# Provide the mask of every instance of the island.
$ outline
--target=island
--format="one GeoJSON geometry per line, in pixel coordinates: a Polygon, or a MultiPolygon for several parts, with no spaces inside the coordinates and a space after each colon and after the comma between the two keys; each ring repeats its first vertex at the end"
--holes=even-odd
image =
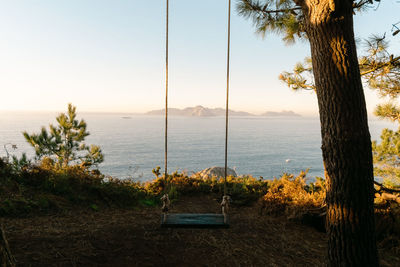
{"type": "MultiPolygon", "coordinates": [[[[200,105],[193,107],[187,107],[182,109],[176,108],[169,108],[167,113],[171,116],[176,116],[199,117],[208,117],[225,116],[225,109],[221,108],[209,108],[200,105]]],[[[272,111],[268,111],[258,115],[251,113],[243,111],[239,111],[229,110],[229,116],[258,117],[260,116],[265,117],[301,117],[301,115],[292,111],[283,110],[280,112],[272,111]]],[[[165,109],[161,109],[157,110],[154,110],[144,113],[144,115],[152,115],[156,116],[165,115],[165,109]]]]}
{"type": "Polygon", "coordinates": [[[288,111],[284,110],[280,112],[268,111],[260,115],[260,116],[271,117],[301,117],[301,115],[296,113],[292,111],[288,111]]]}
{"type": "MultiPolygon", "coordinates": [[[[183,109],[173,108],[169,108],[168,111],[169,115],[174,116],[179,116],[202,117],[206,117],[225,116],[225,109],[221,108],[209,108],[198,105],[199,106],[191,107],[187,107],[183,109]]],[[[229,115],[232,116],[255,116],[257,115],[251,113],[240,111],[229,110],[229,115]]],[[[161,109],[159,110],[155,110],[145,113],[145,115],[164,115],[165,113],[165,109],[161,109]]]]}

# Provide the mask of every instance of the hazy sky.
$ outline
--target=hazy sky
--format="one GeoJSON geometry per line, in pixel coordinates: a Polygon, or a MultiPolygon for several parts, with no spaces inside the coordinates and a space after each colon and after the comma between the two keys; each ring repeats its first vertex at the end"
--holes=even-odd
{"type": "MultiPolygon", "coordinates": [[[[65,110],[68,101],[79,107],[77,111],[139,112],[162,108],[164,103],[165,61],[164,51],[165,37],[165,0],[0,0],[0,85],[1,99],[0,110],[65,110]]],[[[227,0],[170,0],[170,107],[182,107],[200,105],[211,107],[223,107],[225,99],[227,0]]],[[[234,7],[232,22],[231,67],[231,108],[258,113],[268,110],[292,110],[305,114],[317,114],[316,96],[309,92],[294,93],[278,80],[279,73],[284,70],[291,70],[294,64],[310,54],[308,43],[302,42],[287,47],[278,36],[268,35],[263,39],[255,34],[251,22],[239,17],[234,7]]],[[[400,21],[400,2],[393,0],[384,0],[378,9],[355,16],[355,30],[358,38],[365,38],[372,33],[386,33],[396,54],[400,52],[400,36],[390,37],[391,24],[400,21]]],[[[379,100],[371,90],[365,89],[370,113],[379,100]]]]}

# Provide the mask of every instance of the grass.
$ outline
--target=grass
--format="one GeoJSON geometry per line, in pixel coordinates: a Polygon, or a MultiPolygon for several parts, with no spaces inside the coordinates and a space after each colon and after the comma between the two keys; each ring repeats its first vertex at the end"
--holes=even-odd
{"type": "Polygon", "coordinates": [[[16,171],[10,164],[3,161],[0,162],[0,216],[26,216],[31,214],[44,213],[54,211],[61,211],[67,209],[71,209],[76,206],[97,210],[106,207],[123,207],[128,208],[137,206],[145,200],[155,197],[148,194],[140,184],[127,180],[120,180],[111,178],[107,179],[99,171],[91,171],[85,168],[78,166],[74,166],[61,169],[55,168],[50,162],[45,160],[38,165],[27,165],[16,171]]]}
{"type": "MultiPolygon", "coordinates": [[[[60,211],[78,206],[95,210],[110,207],[131,208],[143,206],[155,206],[160,204],[160,196],[167,190],[172,201],[177,200],[180,196],[191,195],[214,194],[222,196],[224,191],[224,180],[216,177],[211,177],[204,179],[197,176],[190,177],[184,174],[175,172],[167,177],[167,184],[165,178],[157,176],[155,180],[145,183],[136,182],[128,179],[124,180],[106,176],[97,171],[92,171],[80,166],[73,166],[61,169],[54,166],[51,161],[45,159],[37,165],[29,164],[18,169],[11,164],[1,161],[0,184],[0,216],[26,216],[40,212],[60,211]]],[[[248,205],[256,201],[268,191],[268,181],[248,176],[236,178],[228,176],[226,185],[228,194],[234,199],[236,205],[248,205]]]]}
{"type": "MultiPolygon", "coordinates": [[[[76,165],[61,169],[56,167],[50,159],[44,159],[38,164],[27,164],[22,166],[0,161],[0,216],[27,216],[31,214],[44,213],[52,211],[60,211],[77,206],[94,210],[99,210],[110,207],[135,208],[142,206],[156,206],[160,204],[159,197],[167,191],[172,202],[183,196],[190,196],[212,194],[220,197],[224,194],[225,186],[224,179],[216,177],[203,178],[197,175],[189,176],[183,173],[176,172],[168,176],[167,179],[159,174],[159,168],[154,169],[155,179],[145,183],[136,182],[128,179],[122,180],[104,175],[95,170],[91,171],[87,168],[76,165]]],[[[226,191],[231,197],[235,205],[250,205],[258,201],[266,206],[271,207],[277,212],[290,206],[303,207],[315,206],[320,204],[323,197],[323,182],[306,184],[306,171],[297,177],[285,174],[280,178],[272,181],[250,176],[236,177],[228,176],[226,183],[226,191]]]]}
{"type": "MultiPolygon", "coordinates": [[[[99,214],[121,210],[146,212],[146,210],[157,210],[160,205],[160,197],[164,192],[168,192],[172,203],[179,204],[181,200],[189,198],[198,201],[200,210],[201,199],[213,199],[215,207],[218,211],[220,199],[224,193],[224,179],[216,177],[203,178],[195,175],[191,176],[176,172],[170,175],[166,179],[159,174],[159,169],[154,169],[155,179],[145,183],[136,182],[131,180],[122,180],[104,175],[97,171],[78,166],[73,166],[61,169],[55,167],[51,161],[45,159],[38,164],[15,165],[0,160],[0,217],[6,218],[43,216],[88,212],[99,214]]],[[[260,216],[259,220],[268,220],[272,217],[283,216],[290,219],[298,217],[310,210],[323,207],[326,191],[325,182],[321,177],[312,183],[307,183],[307,172],[303,172],[298,175],[284,174],[279,178],[269,180],[248,176],[227,178],[226,187],[227,192],[233,200],[233,209],[242,210],[249,208],[259,211],[260,216]]],[[[380,253],[388,256],[400,254],[400,206],[393,203],[385,203],[383,199],[376,198],[376,229],[380,253]]]]}
{"type": "MultiPolygon", "coordinates": [[[[77,208],[90,210],[96,212],[111,208],[138,209],[146,207],[155,207],[160,205],[160,196],[167,191],[173,204],[180,198],[211,195],[220,200],[224,192],[224,179],[216,177],[201,178],[195,175],[191,176],[176,172],[170,175],[165,179],[159,173],[159,169],[154,169],[155,179],[145,183],[136,182],[131,180],[123,180],[106,176],[96,170],[92,171],[79,165],[61,169],[55,167],[51,160],[45,159],[38,164],[14,165],[0,160],[0,217],[27,217],[39,214],[47,214],[71,211],[77,208]]],[[[319,178],[313,183],[307,183],[306,176],[308,172],[303,172],[296,176],[289,174],[284,174],[279,179],[267,180],[250,176],[236,177],[227,177],[226,189],[233,201],[233,206],[250,206],[258,205],[262,215],[284,215],[288,218],[295,218],[312,209],[323,207],[326,192],[324,179],[319,178]]],[[[384,200],[377,198],[376,219],[378,240],[400,253],[400,206],[392,203],[383,203],[384,200]]]]}

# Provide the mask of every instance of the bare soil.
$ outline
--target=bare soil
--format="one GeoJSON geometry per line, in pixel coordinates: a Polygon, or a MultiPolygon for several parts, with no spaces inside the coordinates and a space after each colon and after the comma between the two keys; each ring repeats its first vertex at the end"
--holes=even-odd
{"type": "MultiPolygon", "coordinates": [[[[142,208],[135,210],[107,209],[98,211],[80,210],[70,211],[64,214],[49,215],[26,218],[13,218],[1,219],[13,254],[17,261],[18,266],[324,266],[326,258],[326,234],[317,231],[313,228],[289,221],[285,218],[262,215],[256,204],[250,207],[231,207],[230,218],[231,227],[227,229],[164,229],[160,227],[160,207],[142,208]]],[[[220,212],[218,200],[210,195],[200,197],[185,197],[174,204],[171,212],[220,212]]],[[[382,262],[387,266],[395,266],[394,262],[382,262]]]]}

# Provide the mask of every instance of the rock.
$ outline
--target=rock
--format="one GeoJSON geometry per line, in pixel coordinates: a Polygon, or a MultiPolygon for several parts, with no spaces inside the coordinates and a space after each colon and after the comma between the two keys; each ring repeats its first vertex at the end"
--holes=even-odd
{"type": "MultiPolygon", "coordinates": [[[[202,179],[215,176],[218,177],[224,177],[225,169],[224,167],[211,167],[206,169],[205,169],[197,173],[202,179]]],[[[237,176],[236,172],[232,169],[231,168],[227,168],[227,175],[237,177],[237,176]]]]}

